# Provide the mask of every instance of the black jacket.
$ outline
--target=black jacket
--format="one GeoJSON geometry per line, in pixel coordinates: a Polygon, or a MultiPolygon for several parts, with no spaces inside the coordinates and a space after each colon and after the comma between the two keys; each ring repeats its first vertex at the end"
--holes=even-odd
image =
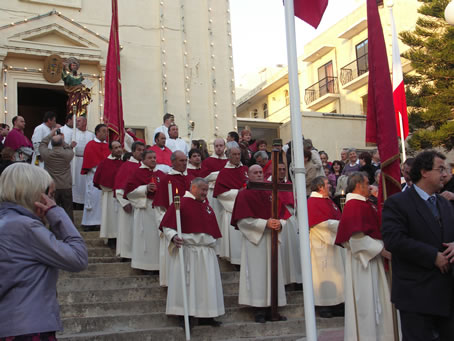
{"type": "Polygon", "coordinates": [[[445,248],[441,243],[454,241],[454,210],[450,203],[437,194],[437,204],[440,215],[439,221],[435,218],[430,209],[413,187],[403,192],[393,195],[386,200],[382,214],[382,231],[385,248],[392,253],[392,288],[391,299],[398,309],[409,312],[415,312],[443,316],[447,316],[454,308],[453,301],[454,279],[451,273],[443,275],[434,263],[438,252],[442,252],[445,248]]]}

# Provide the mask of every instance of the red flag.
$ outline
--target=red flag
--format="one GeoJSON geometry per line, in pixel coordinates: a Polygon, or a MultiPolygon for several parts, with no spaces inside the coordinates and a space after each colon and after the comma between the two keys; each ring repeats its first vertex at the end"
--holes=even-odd
{"type": "Polygon", "coordinates": [[[396,124],[394,110],[392,85],[389,70],[386,48],[376,0],[367,0],[368,32],[368,53],[369,71],[368,94],[368,105],[366,127],[366,143],[369,145],[377,145],[381,160],[381,167],[382,175],[380,180],[379,197],[379,202],[382,203],[388,196],[401,191],[400,180],[399,148],[396,130],[396,124]],[[384,179],[385,185],[382,184],[384,179]]]}
{"type": "Polygon", "coordinates": [[[328,4],[328,0],[294,0],[294,12],[296,16],[309,24],[315,28],[319,26],[320,22],[328,4]]]}
{"type": "Polygon", "coordinates": [[[108,126],[109,132],[109,141],[114,140],[119,140],[123,146],[124,138],[124,127],[122,103],[121,78],[120,67],[120,50],[119,37],[118,14],[117,0],[112,0],[112,16],[111,29],[108,50],[105,77],[105,89],[104,112],[104,123],[108,126]]]}
{"type": "Polygon", "coordinates": [[[409,133],[408,118],[404,83],[403,78],[403,74],[398,43],[396,28],[394,20],[392,7],[390,11],[392,26],[392,46],[393,68],[393,93],[395,112],[398,136],[404,141],[407,137],[409,133]],[[402,121],[400,121],[399,114],[401,115],[402,121]],[[403,138],[401,135],[401,129],[403,132],[403,138]]]}

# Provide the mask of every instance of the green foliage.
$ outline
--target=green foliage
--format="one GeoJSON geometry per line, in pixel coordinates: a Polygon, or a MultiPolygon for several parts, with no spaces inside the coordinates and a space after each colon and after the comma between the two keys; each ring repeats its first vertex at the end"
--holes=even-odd
{"type": "Polygon", "coordinates": [[[410,61],[417,74],[405,75],[404,80],[407,87],[406,91],[409,114],[409,123],[412,134],[407,141],[410,147],[415,150],[436,147],[442,147],[448,150],[454,149],[454,27],[449,26],[444,19],[444,9],[451,0],[417,0],[422,3],[418,11],[422,15],[417,20],[415,30],[400,33],[401,41],[411,48],[401,55],[410,61]]]}

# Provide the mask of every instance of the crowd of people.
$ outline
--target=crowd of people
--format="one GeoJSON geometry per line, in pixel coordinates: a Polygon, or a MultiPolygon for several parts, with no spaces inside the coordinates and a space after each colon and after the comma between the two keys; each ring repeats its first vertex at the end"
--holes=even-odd
{"type": "MultiPolygon", "coordinates": [[[[167,287],[167,315],[183,316],[182,284],[187,286],[189,316],[193,324],[219,326],[221,321],[213,319],[225,313],[218,256],[240,270],[239,304],[255,307],[255,320],[260,324],[270,320],[271,231],[279,231],[278,262],[278,306],[286,306],[285,285],[302,283],[298,222],[293,193],[279,192],[279,218],[271,218],[271,192],[247,187],[249,182],[265,182],[273,180],[270,149],[265,140],[254,140],[250,130],[245,129],[214,140],[211,156],[205,140],[192,140],[190,145],[180,137],[173,115],[165,114],[162,125],[155,130],[152,144],[137,138],[132,130],[126,132],[124,146],[117,141],[107,141],[108,131],[106,124],[98,124],[93,133],[87,131],[85,118],[80,115],[75,123],[69,115],[63,127],[56,124],[56,115],[50,112],[44,115],[43,123],[36,128],[31,141],[24,134],[25,120],[20,115],[13,118],[13,129],[1,124],[2,170],[0,184],[8,183],[21,166],[31,173],[34,169],[46,181],[32,193],[36,203],[18,201],[4,187],[0,188],[0,249],[13,247],[6,242],[11,236],[11,205],[22,205],[26,209],[13,214],[37,215],[38,220],[46,216],[51,226],[54,238],[41,247],[55,250],[61,242],[79,255],[59,262],[40,257],[41,265],[73,271],[82,270],[86,263],[78,232],[69,220],[57,231],[52,222],[65,211],[73,221],[73,209],[83,209],[82,226],[86,231],[97,230],[119,257],[131,260],[132,268],[158,273],[160,286],[167,287]],[[181,216],[182,236],[177,233],[176,216],[181,216]],[[185,264],[181,264],[178,252],[183,252],[185,264]],[[181,273],[186,273],[186,282],[182,282],[181,273]],[[53,210],[56,204],[64,209],[53,210]]],[[[318,315],[323,318],[345,316],[345,340],[389,340],[394,337],[392,303],[399,309],[404,339],[419,340],[451,340],[454,336],[454,281],[450,264],[454,262],[454,192],[454,180],[443,153],[427,151],[406,160],[402,167],[403,182],[402,193],[394,195],[385,203],[382,217],[376,205],[380,173],[380,159],[378,151],[341,150],[340,159],[331,161],[325,151],[317,151],[309,139],[303,139],[314,295],[318,315]],[[393,263],[392,292],[387,280],[388,261],[393,263]]],[[[292,143],[272,145],[279,154],[277,179],[278,183],[292,183],[292,143]]],[[[0,339],[9,336],[58,330],[58,322],[46,330],[10,329],[17,322],[5,317],[0,324],[0,339]]],[[[0,296],[5,295],[13,301],[20,298],[7,293],[18,281],[12,277],[6,286],[0,284],[0,296]]],[[[0,269],[7,269],[7,261],[0,252],[0,269]]]]}

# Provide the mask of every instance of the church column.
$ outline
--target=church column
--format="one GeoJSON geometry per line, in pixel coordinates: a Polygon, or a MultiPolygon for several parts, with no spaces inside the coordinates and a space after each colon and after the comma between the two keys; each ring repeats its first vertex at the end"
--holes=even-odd
{"type": "Polygon", "coordinates": [[[8,92],[7,88],[8,84],[8,73],[7,66],[5,66],[4,61],[6,57],[6,50],[2,49],[0,51],[0,63],[2,90],[2,94],[0,100],[0,112],[3,114],[0,120],[2,123],[6,123],[10,125],[7,121],[8,119],[8,109],[7,100],[8,92]]]}
{"type": "MultiPolygon", "coordinates": [[[[189,138],[191,134],[189,129],[191,120],[191,99],[190,101],[191,93],[191,76],[190,78],[191,71],[189,63],[188,48],[188,43],[186,29],[185,3],[185,0],[180,0],[180,15],[181,17],[180,24],[182,47],[182,56],[184,75],[184,99],[185,103],[186,125],[184,128],[187,132],[187,137],[189,138]]],[[[183,126],[180,125],[180,137],[183,135],[183,126]]],[[[191,143],[191,141],[188,142],[191,143]]]]}
{"type": "Polygon", "coordinates": [[[166,42],[165,31],[164,8],[164,1],[160,1],[160,39],[161,61],[161,67],[162,89],[162,98],[163,112],[164,114],[168,112],[167,107],[168,103],[167,72],[167,59],[166,42]]]}

